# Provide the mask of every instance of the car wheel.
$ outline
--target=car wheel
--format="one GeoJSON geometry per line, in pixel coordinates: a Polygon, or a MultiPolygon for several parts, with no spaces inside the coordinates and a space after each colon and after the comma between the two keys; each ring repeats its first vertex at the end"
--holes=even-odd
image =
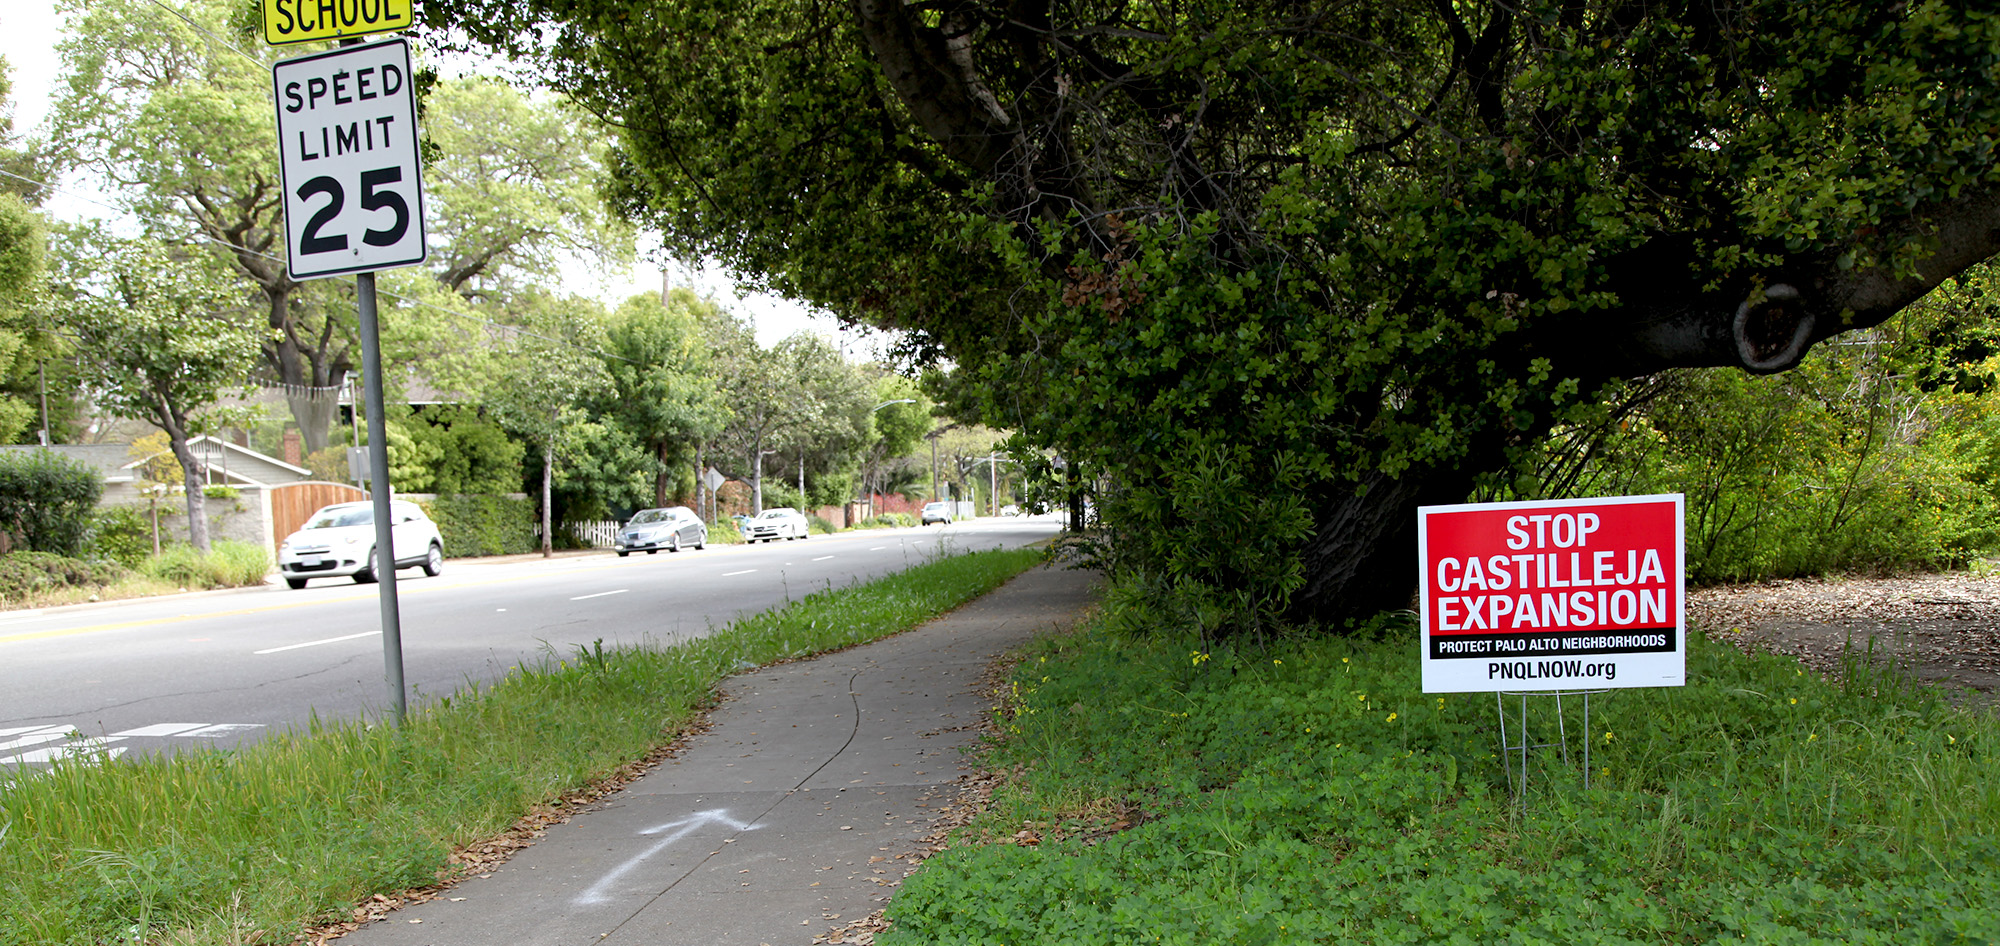
{"type": "Polygon", "coordinates": [[[353,581],[358,584],[372,583],[377,581],[377,567],[379,563],[376,559],[376,553],[372,548],[364,559],[368,564],[353,574],[353,581]]]}
{"type": "Polygon", "coordinates": [[[436,543],[432,543],[429,547],[426,558],[420,566],[427,577],[436,577],[442,572],[442,556],[441,549],[436,543]]]}
{"type": "Polygon", "coordinates": [[[286,578],[284,582],[293,590],[300,590],[305,589],[308,579],[304,578],[286,578]]]}
{"type": "Polygon", "coordinates": [[[707,534],[705,526],[702,531],[698,533],[698,537],[694,547],[697,551],[705,549],[707,534]]]}
{"type": "Polygon", "coordinates": [[[680,549],[680,542],[678,532],[674,532],[670,537],[668,552],[677,553],[680,549]]]}

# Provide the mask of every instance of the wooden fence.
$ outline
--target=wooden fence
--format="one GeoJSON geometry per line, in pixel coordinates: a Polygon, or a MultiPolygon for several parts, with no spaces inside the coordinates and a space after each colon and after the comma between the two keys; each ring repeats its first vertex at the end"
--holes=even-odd
{"type": "Polygon", "coordinates": [[[304,525],[316,510],[331,504],[364,500],[368,498],[368,493],[351,485],[319,481],[310,481],[276,486],[270,489],[273,543],[280,542],[304,525]]]}

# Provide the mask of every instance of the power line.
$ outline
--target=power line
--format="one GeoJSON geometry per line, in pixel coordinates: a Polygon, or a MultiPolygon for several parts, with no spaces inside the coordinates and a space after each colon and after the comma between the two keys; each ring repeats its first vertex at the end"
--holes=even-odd
{"type": "Polygon", "coordinates": [[[250,55],[221,36],[200,25],[183,13],[167,6],[160,0],[149,0],[156,6],[165,12],[179,19],[189,27],[206,36],[213,42],[221,44],[225,48],[260,66],[268,66],[266,62],[250,55]]]}

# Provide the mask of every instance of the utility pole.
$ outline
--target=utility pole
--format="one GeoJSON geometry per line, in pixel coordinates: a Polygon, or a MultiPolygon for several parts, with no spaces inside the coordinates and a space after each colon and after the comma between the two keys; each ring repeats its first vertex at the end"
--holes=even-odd
{"type": "Polygon", "coordinates": [[[46,447],[51,445],[51,437],[48,413],[45,370],[45,362],[38,365],[38,377],[41,413],[41,428],[39,432],[39,439],[41,446],[46,447]]]}

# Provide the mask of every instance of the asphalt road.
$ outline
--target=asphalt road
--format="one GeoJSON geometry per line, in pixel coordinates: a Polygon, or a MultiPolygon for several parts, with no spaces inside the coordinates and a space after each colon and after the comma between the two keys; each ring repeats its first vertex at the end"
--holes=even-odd
{"type": "MultiPolygon", "coordinates": [[[[297,592],[281,586],[29,612],[0,612],[0,769],[38,766],[63,753],[102,751],[114,756],[201,746],[231,746],[320,719],[384,718],[388,702],[377,586],[324,578],[297,592]]],[[[441,577],[427,578],[414,568],[398,572],[404,671],[411,702],[447,695],[470,681],[495,681],[523,660],[552,652],[565,657],[601,638],[605,645],[662,642],[697,636],[827,586],[840,587],[922,563],[940,553],[1026,545],[1057,532],[1058,516],[974,520],[945,526],[815,536],[804,540],[618,558],[607,551],[545,559],[449,560],[441,577]]]]}

